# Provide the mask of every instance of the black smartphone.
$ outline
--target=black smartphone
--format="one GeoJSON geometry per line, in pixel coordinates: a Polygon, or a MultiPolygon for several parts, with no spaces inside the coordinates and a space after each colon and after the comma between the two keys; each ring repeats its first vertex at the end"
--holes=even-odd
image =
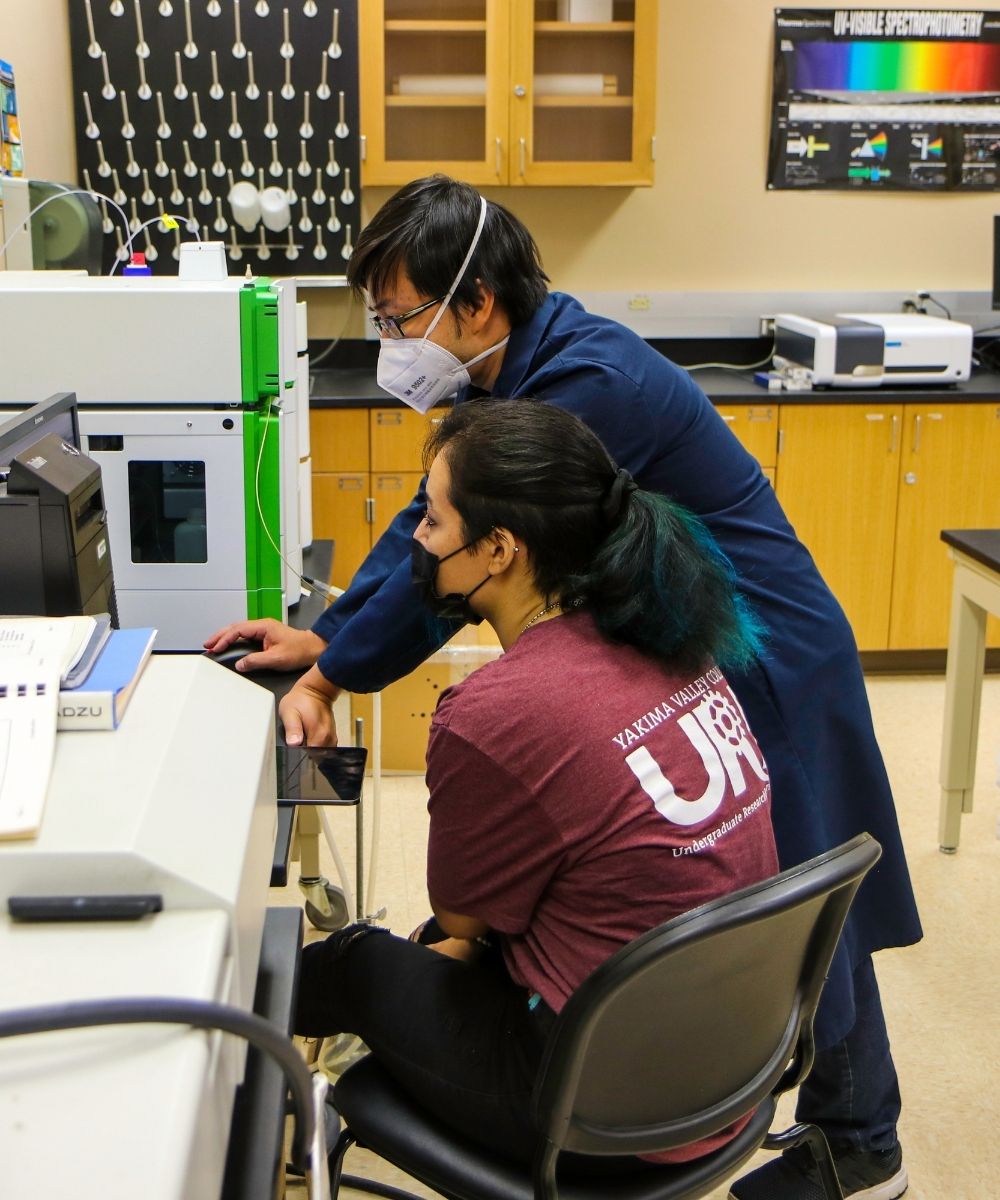
{"type": "Polygon", "coordinates": [[[354,805],[360,802],[367,752],[364,747],[291,747],[279,745],[277,749],[277,796],[279,803],[301,803],[354,805]]]}

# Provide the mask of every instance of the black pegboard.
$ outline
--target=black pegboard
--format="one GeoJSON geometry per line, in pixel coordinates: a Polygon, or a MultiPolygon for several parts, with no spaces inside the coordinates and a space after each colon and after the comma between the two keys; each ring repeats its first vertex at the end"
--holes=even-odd
{"type": "MultiPolygon", "coordinates": [[[[69,8],[79,183],[114,196],[113,168],[128,219],[143,222],[163,210],[188,217],[192,209],[202,237],[225,241],[233,273],[248,265],[256,274],[342,275],[345,250],[357,235],[360,209],[357,0],[89,0],[68,0],[69,8]],[[287,189],[289,168],[296,198],[289,230],[276,234],[259,225],[249,234],[234,222],[228,199],[230,180],[244,180],[246,160],[254,167],[250,182],[287,189]],[[312,137],[301,137],[307,90],[312,137]],[[335,11],[339,56],[330,56],[335,11]],[[244,56],[235,57],[237,14],[244,56]],[[126,137],[123,94],[134,136],[126,137]],[[249,97],[251,60],[258,96],[249,97]],[[268,128],[268,92],[272,93],[273,127],[268,128]],[[233,95],[240,137],[233,137],[233,95]],[[140,20],[146,57],[138,55],[140,20]],[[282,168],[280,177],[271,173],[275,155],[282,168]],[[338,173],[331,177],[330,140],[338,173]],[[288,255],[289,231],[298,255],[288,255]],[[262,234],[270,256],[259,254],[262,234]],[[225,230],[217,227],[220,200],[225,230]],[[308,177],[299,172],[303,160],[310,165],[308,177]],[[156,93],[162,97],[164,135],[156,93]],[[87,114],[83,93],[89,97],[92,121],[87,114]],[[195,95],[201,122],[197,136],[195,95]],[[326,258],[315,253],[321,239],[326,258]],[[184,89],[178,89],[177,61],[184,89]],[[312,227],[302,231],[303,214],[312,227]]],[[[156,224],[149,227],[155,274],[176,274],[176,234],[156,224]]],[[[110,271],[118,245],[115,232],[105,233],[103,270],[110,271]]],[[[135,239],[133,250],[146,251],[146,233],[135,239]]],[[[122,224],[112,211],[108,214],[118,229],[122,224]]]]}

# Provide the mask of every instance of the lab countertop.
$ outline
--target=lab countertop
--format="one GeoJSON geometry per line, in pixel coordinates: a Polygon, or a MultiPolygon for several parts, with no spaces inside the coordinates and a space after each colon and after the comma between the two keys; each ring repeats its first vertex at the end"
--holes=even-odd
{"type": "MultiPolygon", "coordinates": [[[[808,391],[770,391],[753,382],[752,371],[732,371],[714,368],[693,372],[695,380],[714,404],[770,404],[791,405],[814,404],[929,403],[939,404],[989,402],[1000,399],[1000,375],[982,371],[974,373],[968,382],[947,386],[883,386],[875,388],[818,388],[808,391]]],[[[374,367],[316,369],[310,376],[310,406],[315,409],[330,408],[368,408],[399,404],[396,400],[376,384],[374,367]]]]}

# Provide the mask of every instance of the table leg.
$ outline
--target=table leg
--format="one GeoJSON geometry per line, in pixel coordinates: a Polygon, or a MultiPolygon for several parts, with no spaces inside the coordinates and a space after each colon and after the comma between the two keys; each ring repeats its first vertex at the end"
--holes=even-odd
{"type": "Polygon", "coordinates": [[[971,581],[965,568],[957,561],[955,566],[947,663],[943,737],[940,779],[942,789],[939,816],[939,846],[944,853],[954,853],[958,848],[962,813],[972,811],[979,720],[985,653],[986,610],[966,595],[966,584],[971,581]]]}

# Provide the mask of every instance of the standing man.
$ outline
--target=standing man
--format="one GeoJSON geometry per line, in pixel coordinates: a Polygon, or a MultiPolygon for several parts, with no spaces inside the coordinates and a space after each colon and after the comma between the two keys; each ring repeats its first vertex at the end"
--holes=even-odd
{"type": "MultiPolygon", "coordinates": [[[[773,489],[689,376],[626,328],[588,313],[570,296],[549,292],[534,240],[517,218],[467,185],[436,175],[413,182],[391,197],[359,237],[347,270],[350,284],[364,297],[382,339],[378,367],[379,385],[419,412],[453,396],[533,397],[575,413],[597,433],[614,459],[646,490],[661,492],[699,514],[730,559],[742,590],[769,633],[761,659],[730,680],[770,765],[776,840],[782,867],[800,862],[865,830],[882,843],[883,857],[858,894],[827,982],[817,1019],[817,1059],[812,1073],[800,1089],[797,1116],[820,1125],[830,1141],[845,1195],[860,1200],[895,1200],[908,1186],[895,1127],[901,1103],[870,954],[883,947],[912,944],[921,934],[889,785],[873,729],[856,647],[848,622],[780,508],[773,489]]],[[[425,511],[423,489],[377,543],[346,591],[308,631],[295,632],[273,621],[240,622],[210,637],[205,646],[218,651],[240,636],[263,640],[263,649],[243,660],[244,669],[310,667],[279,707],[288,740],[320,744],[335,739],[330,706],[340,691],[375,691],[417,667],[458,625],[425,615],[411,602],[410,541],[425,511]]],[[[811,1200],[817,1193],[810,1152],[790,1151],[733,1184],[732,1200],[811,1200]]]]}

